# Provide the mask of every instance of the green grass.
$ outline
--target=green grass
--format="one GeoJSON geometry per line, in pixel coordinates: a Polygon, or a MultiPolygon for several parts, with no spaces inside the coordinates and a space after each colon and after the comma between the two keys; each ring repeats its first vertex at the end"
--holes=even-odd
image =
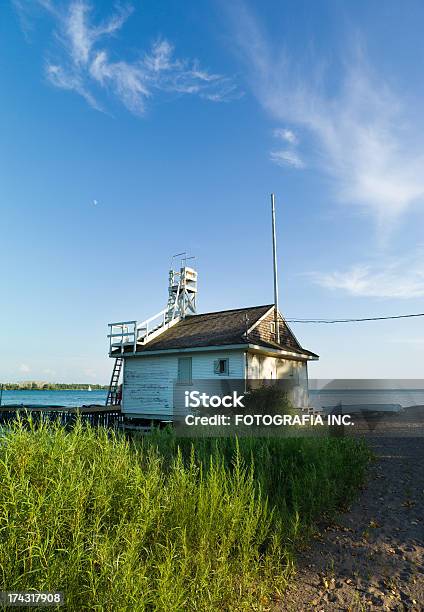
{"type": "Polygon", "coordinates": [[[310,533],[316,520],[334,512],[351,499],[363,479],[369,456],[365,446],[348,439],[224,439],[177,440],[171,431],[161,432],[132,442],[110,432],[85,428],[78,424],[71,432],[50,424],[28,430],[18,425],[0,434],[0,590],[59,590],[64,591],[68,610],[154,610],[165,611],[266,610],[273,599],[281,597],[291,573],[296,546],[301,538],[310,533]]]}

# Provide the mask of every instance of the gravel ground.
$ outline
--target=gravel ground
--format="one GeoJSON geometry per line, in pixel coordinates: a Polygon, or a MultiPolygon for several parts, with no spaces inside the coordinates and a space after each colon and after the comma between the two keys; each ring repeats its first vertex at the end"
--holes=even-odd
{"type": "Polygon", "coordinates": [[[336,523],[323,528],[309,547],[301,552],[298,561],[297,573],[280,610],[291,611],[316,610],[320,611],[399,610],[424,611],[424,437],[372,437],[368,440],[376,456],[376,460],[371,467],[368,481],[357,500],[345,514],[339,516],[336,523]]]}

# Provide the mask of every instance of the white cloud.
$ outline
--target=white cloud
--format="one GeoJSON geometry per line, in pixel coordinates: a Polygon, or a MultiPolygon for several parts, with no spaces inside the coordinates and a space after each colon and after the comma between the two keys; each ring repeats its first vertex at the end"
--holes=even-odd
{"type": "Polygon", "coordinates": [[[287,128],[278,128],[273,131],[274,137],[289,145],[289,148],[271,151],[270,154],[270,160],[281,167],[287,166],[291,166],[298,169],[304,168],[305,164],[296,151],[296,146],[299,142],[297,135],[291,130],[287,128]]]}
{"type": "Polygon", "coordinates": [[[90,68],[90,75],[101,85],[110,88],[126,107],[132,112],[142,114],[145,109],[145,100],[151,95],[148,86],[146,76],[140,68],[122,61],[118,62],[113,62],[109,61],[108,54],[104,51],[97,53],[92,62],[90,68]]]}
{"type": "Polygon", "coordinates": [[[70,7],[69,14],[64,23],[71,54],[75,65],[83,65],[88,62],[90,53],[92,46],[96,39],[96,30],[87,28],[87,16],[89,9],[87,5],[81,2],[74,2],[70,7]]]}
{"type": "Polygon", "coordinates": [[[20,372],[24,373],[28,373],[32,370],[31,369],[27,364],[23,363],[19,366],[19,368],[20,372]]]}
{"type": "Polygon", "coordinates": [[[386,259],[384,264],[361,264],[355,265],[344,271],[337,271],[329,273],[318,273],[313,275],[314,282],[322,286],[334,290],[340,290],[352,296],[369,297],[410,299],[424,296],[424,251],[420,250],[416,255],[408,257],[386,259]]]}
{"type": "Polygon", "coordinates": [[[29,34],[33,28],[33,23],[32,14],[36,8],[46,10],[53,14],[55,13],[55,8],[52,0],[11,0],[14,9],[19,20],[20,27],[28,41],[30,39],[29,34]]]}
{"type": "Polygon", "coordinates": [[[102,108],[93,96],[85,87],[83,79],[76,73],[70,73],[63,69],[60,65],[48,64],[46,67],[46,74],[50,82],[54,85],[60,88],[75,91],[85,98],[88,103],[94,108],[98,110],[102,108]]]}
{"type": "Polygon", "coordinates": [[[270,151],[270,159],[276,164],[282,167],[287,166],[291,166],[299,169],[304,167],[304,163],[300,158],[294,151],[290,150],[280,150],[276,151],[270,151]]]}
{"type": "Polygon", "coordinates": [[[173,49],[168,41],[163,40],[155,43],[152,48],[150,54],[146,54],[144,61],[146,68],[154,73],[155,73],[172,68],[172,60],[173,49]]]}
{"type": "Polygon", "coordinates": [[[273,131],[273,136],[294,145],[298,144],[298,138],[296,134],[291,130],[286,128],[278,128],[273,131]]]}
{"type": "MultiPolygon", "coordinates": [[[[174,57],[174,49],[170,42],[164,39],[156,41],[147,52],[134,61],[114,57],[112,47],[106,40],[118,33],[133,10],[130,6],[118,9],[112,17],[99,24],[92,23],[92,6],[85,0],[73,0],[65,5],[54,5],[46,0],[38,0],[38,5],[46,10],[55,21],[57,29],[55,38],[58,44],[55,59],[49,59],[46,64],[46,77],[56,87],[77,92],[95,109],[102,110],[104,106],[97,100],[103,92],[111,93],[134,114],[144,114],[146,107],[146,101],[155,94],[166,92],[182,94],[192,94],[208,100],[217,102],[229,100],[240,95],[231,78],[212,73],[201,68],[196,60],[179,59],[174,57]]],[[[15,0],[18,11],[22,13],[23,0],[15,0]]]]}
{"type": "Polygon", "coordinates": [[[328,71],[329,79],[325,79],[327,72],[318,70],[320,59],[314,57],[314,69],[304,65],[301,58],[292,58],[284,49],[273,46],[273,40],[262,31],[257,22],[242,4],[237,3],[234,37],[248,66],[252,89],[263,107],[275,120],[295,126],[308,136],[315,152],[313,162],[331,176],[335,192],[339,200],[367,211],[373,215],[384,236],[398,218],[417,202],[424,200],[424,144],[422,134],[409,116],[410,106],[401,94],[395,94],[384,81],[376,77],[368,65],[361,50],[352,53],[350,59],[337,66],[342,74],[339,82],[335,82],[336,71],[328,71]]]}
{"type": "Polygon", "coordinates": [[[77,0],[70,3],[68,14],[63,19],[62,27],[65,33],[73,61],[77,65],[86,65],[89,61],[91,52],[93,47],[98,40],[105,36],[113,34],[121,28],[132,11],[129,7],[126,10],[122,9],[114,16],[99,26],[92,26],[89,21],[91,6],[83,0],[77,0]]]}

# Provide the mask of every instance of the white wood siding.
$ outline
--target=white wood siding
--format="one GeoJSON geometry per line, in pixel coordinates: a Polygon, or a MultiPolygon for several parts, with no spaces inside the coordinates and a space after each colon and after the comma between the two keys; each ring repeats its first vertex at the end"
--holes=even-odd
{"type": "Polygon", "coordinates": [[[174,355],[169,356],[132,357],[125,359],[123,381],[122,410],[125,413],[144,415],[148,417],[161,416],[168,416],[172,415],[173,391],[173,382],[177,375],[177,367],[178,361],[174,355]]]}
{"type": "Polygon", "coordinates": [[[215,351],[208,353],[193,353],[193,379],[205,379],[224,378],[241,379],[245,377],[244,369],[245,359],[243,351],[224,351],[215,351]],[[229,359],[229,371],[228,375],[218,375],[214,373],[214,362],[219,359],[229,359]]]}
{"type": "Polygon", "coordinates": [[[295,385],[293,390],[290,394],[290,398],[293,404],[297,407],[307,407],[309,403],[308,388],[307,363],[305,362],[279,358],[252,353],[248,353],[247,368],[248,379],[253,380],[287,379],[292,381],[295,385]]]}
{"type": "Polygon", "coordinates": [[[268,379],[289,379],[296,383],[290,398],[296,407],[306,407],[309,401],[308,392],[307,363],[251,353],[248,354],[246,373],[246,353],[241,350],[221,350],[223,351],[188,352],[125,358],[124,366],[122,410],[125,414],[149,418],[172,418],[174,410],[173,391],[178,374],[178,358],[192,356],[192,380],[244,379],[247,372],[247,378],[259,380],[268,379]],[[214,373],[214,362],[219,359],[229,359],[229,375],[219,375],[214,373]]]}
{"type": "Polygon", "coordinates": [[[143,416],[150,418],[171,418],[173,413],[173,386],[178,374],[178,357],[192,357],[192,374],[193,380],[226,379],[245,379],[245,353],[241,351],[222,350],[206,352],[180,353],[134,357],[127,357],[124,364],[122,410],[124,414],[143,416]],[[218,375],[214,373],[214,362],[218,359],[229,359],[229,375],[218,375]]]}

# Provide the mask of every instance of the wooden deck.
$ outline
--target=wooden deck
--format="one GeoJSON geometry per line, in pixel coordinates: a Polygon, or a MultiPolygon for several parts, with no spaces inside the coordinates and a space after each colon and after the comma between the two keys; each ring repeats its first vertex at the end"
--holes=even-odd
{"type": "Polygon", "coordinates": [[[101,426],[109,428],[116,428],[123,424],[123,416],[119,406],[89,405],[75,407],[40,405],[20,405],[8,405],[0,407],[0,425],[10,423],[14,421],[19,417],[25,421],[30,416],[34,422],[39,422],[42,420],[48,420],[54,422],[58,421],[65,426],[72,426],[76,421],[78,417],[85,423],[95,426],[101,426]]]}

